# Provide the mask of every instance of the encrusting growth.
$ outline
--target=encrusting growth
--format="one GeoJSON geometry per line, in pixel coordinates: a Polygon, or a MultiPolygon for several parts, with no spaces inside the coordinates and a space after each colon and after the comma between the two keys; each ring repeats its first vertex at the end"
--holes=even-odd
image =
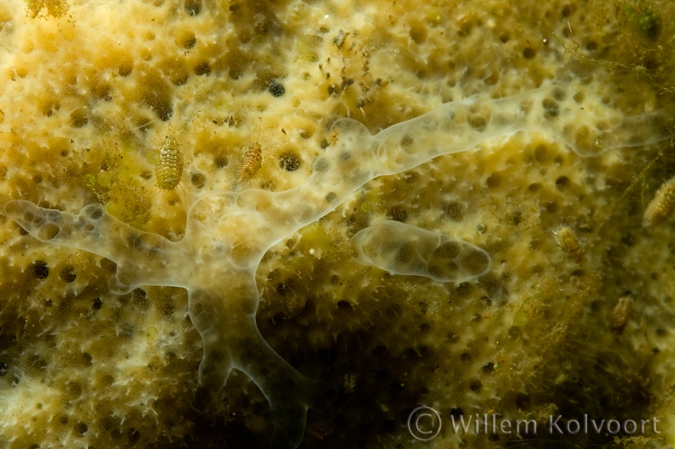
{"type": "Polygon", "coordinates": [[[662,184],[657,191],[654,197],[648,205],[644,213],[644,226],[654,226],[665,222],[671,215],[675,207],[675,176],[662,184]]]}

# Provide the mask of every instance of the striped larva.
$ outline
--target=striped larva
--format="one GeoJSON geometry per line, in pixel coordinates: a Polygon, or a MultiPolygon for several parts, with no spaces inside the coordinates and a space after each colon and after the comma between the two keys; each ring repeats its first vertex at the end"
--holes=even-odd
{"type": "Polygon", "coordinates": [[[238,183],[246,182],[253,178],[253,177],[261,167],[262,161],[262,152],[260,144],[256,142],[250,146],[243,156],[242,163],[239,170],[238,183]]]}
{"type": "Polygon", "coordinates": [[[178,185],[182,179],[183,167],[183,156],[177,140],[172,136],[167,136],[160,150],[160,158],[159,162],[155,167],[155,174],[157,181],[157,186],[164,190],[174,190],[178,185]]]}
{"type": "Polygon", "coordinates": [[[648,205],[644,213],[643,226],[654,226],[666,221],[670,216],[675,208],[675,177],[663,183],[657,191],[654,197],[648,205]]]}
{"type": "Polygon", "coordinates": [[[564,225],[553,231],[553,234],[560,248],[574,261],[578,263],[582,263],[584,259],[584,250],[573,231],[567,226],[564,225]]]}

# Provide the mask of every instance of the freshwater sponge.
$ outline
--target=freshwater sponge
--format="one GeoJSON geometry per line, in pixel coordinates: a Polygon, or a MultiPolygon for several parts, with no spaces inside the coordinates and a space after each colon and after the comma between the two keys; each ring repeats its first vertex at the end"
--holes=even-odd
{"type": "MultiPolygon", "coordinates": [[[[255,315],[259,300],[255,274],[263,255],[276,243],[332,211],[362,185],[379,176],[400,173],[442,155],[468,151],[484,141],[523,131],[549,134],[567,143],[580,157],[594,156],[617,146],[635,146],[669,138],[668,134],[654,129],[661,119],[658,112],[624,119],[602,100],[602,86],[559,86],[548,82],[543,87],[500,100],[480,95],[444,105],[422,116],[391,126],[372,136],[362,123],[346,117],[335,122],[332,131],[336,137],[334,144],[312,162],[313,174],[293,188],[282,191],[255,189],[209,192],[191,201],[184,238],[173,242],[158,235],[137,230],[107,213],[101,205],[88,205],[76,214],[41,208],[28,201],[8,201],[5,214],[42,242],[84,250],[107,258],[117,265],[116,275],[110,279],[111,292],[121,294],[146,285],[181,287],[187,289],[190,319],[203,340],[203,353],[195,396],[195,407],[207,411],[217,400],[233,368],[244,372],[260,389],[269,402],[269,416],[275,427],[270,446],[295,449],[303,440],[307,408],[321,410],[328,405],[331,389],[303,376],[275,352],[258,331],[255,315]]],[[[375,265],[393,273],[425,276],[438,281],[465,282],[489,271],[490,256],[479,248],[460,239],[387,220],[358,232],[352,240],[361,262],[375,265]]],[[[182,174],[182,162],[172,158],[168,176],[177,184],[182,174]]],[[[257,169],[259,155],[255,155],[251,168],[257,169]]]]}
{"type": "Polygon", "coordinates": [[[356,262],[377,266],[393,274],[424,276],[440,282],[465,282],[484,274],[490,269],[491,259],[488,253],[474,245],[457,238],[395,221],[386,220],[361,230],[351,238],[351,243],[357,253],[356,262]]]}

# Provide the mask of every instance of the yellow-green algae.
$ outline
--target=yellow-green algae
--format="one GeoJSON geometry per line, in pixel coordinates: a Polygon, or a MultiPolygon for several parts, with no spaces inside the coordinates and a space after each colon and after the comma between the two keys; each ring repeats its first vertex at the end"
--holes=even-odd
{"type": "MultiPolygon", "coordinates": [[[[322,414],[310,412],[303,447],[418,447],[405,426],[408,413],[420,403],[436,407],[447,422],[451,414],[496,413],[506,419],[592,416],[599,419],[660,418],[660,435],[646,434],[642,441],[602,434],[520,438],[514,435],[455,435],[446,428],[429,446],[497,447],[583,444],[664,446],[673,439],[672,352],[672,223],[644,229],[639,189],[621,197],[639,177],[648,202],[661,183],[672,177],[672,149],[667,140],[655,145],[619,147],[595,157],[581,157],[543,131],[481,143],[479,151],[446,156],[403,173],[373,180],[328,216],[268,250],[255,275],[262,300],[257,319],[261,332],[276,351],[306,376],[331,380],[339,389],[338,399],[322,414]],[[350,237],[382,219],[397,219],[418,227],[458,236],[488,251],[493,261],[491,271],[474,282],[454,285],[362,267],[351,260],[350,237]],[[585,252],[585,263],[576,265],[559,249],[551,232],[563,223],[573,228],[585,252]],[[619,335],[611,330],[611,312],[626,295],[634,300],[625,330],[619,335]]],[[[109,213],[141,229],[178,240],[184,233],[188,208],[202,192],[231,188],[242,150],[257,140],[266,151],[253,187],[279,192],[298,184],[312,173],[312,162],[338,140],[329,127],[338,118],[348,116],[377,131],[477,93],[503,99],[538,87],[548,81],[604,84],[607,102],[621,118],[672,110],[673,6],[668,2],[435,2],[358,3],[354,2],[164,2],[73,3],[8,1],[0,5],[1,66],[0,127],[2,200],[21,199],[73,213],[90,203],[102,202],[109,213]],[[170,194],[157,190],[148,159],[170,131],[186,146],[186,182],[170,194]],[[279,157],[293,150],[306,162],[292,173],[280,166],[279,157]],[[645,35],[644,13],[659,18],[659,33],[645,35]],[[272,81],[283,84],[286,94],[275,98],[268,90],[272,81]]],[[[207,416],[191,409],[201,352],[201,340],[186,317],[188,300],[183,289],[144,287],[122,296],[111,293],[107,286],[117,267],[105,258],[40,243],[3,216],[2,223],[0,371],[0,447],[181,447],[263,447],[271,430],[265,397],[242,375],[231,375],[220,397],[220,408],[207,416]]],[[[673,127],[666,113],[652,127],[665,134],[673,127]]],[[[639,128],[634,135],[643,139],[650,129],[639,128]]]]}

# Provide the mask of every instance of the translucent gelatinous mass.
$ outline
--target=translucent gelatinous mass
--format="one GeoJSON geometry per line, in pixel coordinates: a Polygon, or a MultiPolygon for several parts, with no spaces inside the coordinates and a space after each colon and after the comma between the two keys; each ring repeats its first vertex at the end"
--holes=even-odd
{"type": "Polygon", "coordinates": [[[351,238],[351,242],[357,253],[357,262],[364,264],[371,264],[394,274],[424,276],[440,282],[465,282],[486,273],[491,266],[491,259],[488,253],[472,244],[455,237],[440,233],[428,231],[415,226],[394,221],[386,220],[361,230],[351,238]]]}

